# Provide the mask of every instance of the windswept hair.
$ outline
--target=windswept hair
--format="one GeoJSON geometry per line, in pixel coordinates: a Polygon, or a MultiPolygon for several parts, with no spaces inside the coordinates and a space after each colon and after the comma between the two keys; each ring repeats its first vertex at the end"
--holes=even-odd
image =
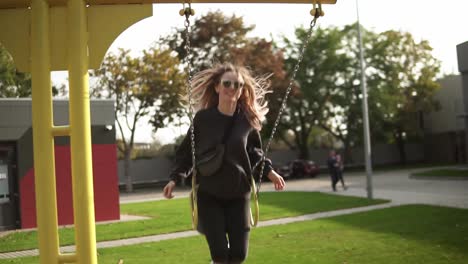
{"type": "Polygon", "coordinates": [[[261,124],[264,120],[268,110],[267,103],[265,99],[270,82],[267,80],[271,75],[259,77],[253,77],[249,70],[242,66],[238,66],[228,63],[218,64],[211,68],[201,71],[194,75],[192,82],[192,98],[195,111],[212,107],[217,106],[219,101],[219,96],[216,92],[215,87],[219,84],[224,73],[228,72],[232,72],[243,78],[244,84],[241,95],[238,101],[238,104],[246,117],[251,126],[258,130],[261,130],[261,124]]]}

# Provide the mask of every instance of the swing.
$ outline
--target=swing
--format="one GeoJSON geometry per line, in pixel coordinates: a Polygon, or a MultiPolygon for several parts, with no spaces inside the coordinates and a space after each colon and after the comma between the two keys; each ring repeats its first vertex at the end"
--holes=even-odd
{"type": "MultiPolygon", "coordinates": [[[[250,208],[250,222],[251,226],[256,227],[259,220],[259,194],[265,166],[265,160],[279,123],[281,115],[286,107],[287,101],[293,85],[295,77],[299,69],[302,60],[304,56],[305,50],[309,43],[314,28],[319,17],[324,16],[320,0],[313,0],[313,7],[309,13],[313,17],[310,23],[306,40],[301,48],[298,59],[293,70],[291,79],[282,100],[281,106],[276,119],[261,159],[254,165],[250,176],[251,200],[254,204],[254,214],[250,208]],[[260,165],[258,185],[256,184],[253,173],[260,165]]],[[[190,135],[192,166],[192,188],[190,196],[191,210],[192,226],[196,231],[198,224],[197,188],[196,183],[197,168],[196,170],[195,143],[194,127],[193,116],[194,114],[192,102],[192,72],[190,59],[192,55],[190,37],[191,37],[190,24],[190,16],[194,16],[195,12],[191,5],[191,0],[183,1],[183,7],[179,12],[180,16],[186,16],[184,21],[186,41],[185,49],[187,54],[185,61],[187,68],[187,77],[186,84],[189,103],[190,135]]]]}

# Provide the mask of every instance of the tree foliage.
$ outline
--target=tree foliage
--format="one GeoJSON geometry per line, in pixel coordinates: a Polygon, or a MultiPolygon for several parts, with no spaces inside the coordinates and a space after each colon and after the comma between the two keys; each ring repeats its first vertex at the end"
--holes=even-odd
{"type": "Polygon", "coordinates": [[[377,35],[370,44],[373,48],[368,51],[369,57],[369,71],[373,73],[372,78],[376,85],[372,88],[376,90],[379,95],[380,118],[382,130],[388,141],[397,143],[400,153],[401,162],[405,164],[406,158],[404,147],[405,138],[421,137],[423,133],[421,122],[422,114],[438,109],[439,105],[434,99],[434,94],[441,87],[437,80],[440,69],[440,62],[431,55],[432,49],[428,42],[424,40],[417,42],[410,33],[391,30],[377,35]]]}
{"type": "MultiPolygon", "coordinates": [[[[192,64],[196,71],[205,69],[217,62],[224,62],[233,61],[234,57],[231,50],[245,47],[247,39],[246,35],[255,27],[253,26],[246,26],[242,18],[234,15],[229,17],[224,15],[221,11],[208,12],[208,13],[195,20],[191,28],[191,39],[190,39],[192,50],[192,64]]],[[[175,33],[163,38],[160,42],[167,45],[178,54],[179,59],[182,61],[187,55],[185,48],[186,42],[186,35],[184,29],[178,29],[175,33]]]]}
{"type": "MultiPolygon", "coordinates": [[[[254,76],[268,77],[269,83],[269,92],[266,97],[269,109],[266,118],[268,120],[264,124],[261,132],[264,139],[269,138],[271,132],[281,104],[282,99],[286,91],[288,84],[288,80],[284,63],[283,52],[277,49],[274,42],[263,39],[258,39],[254,38],[248,40],[245,46],[241,48],[232,50],[234,63],[248,67],[250,69],[254,76]]],[[[290,142],[284,140],[286,144],[290,142]]]]}
{"type": "Polygon", "coordinates": [[[125,174],[127,181],[126,187],[128,192],[132,192],[132,176],[130,172],[129,163],[135,140],[135,133],[138,123],[145,118],[149,118],[155,132],[169,123],[182,113],[181,107],[178,99],[183,87],[183,75],[178,69],[179,62],[177,58],[173,56],[169,50],[163,50],[155,48],[144,51],[141,57],[130,57],[130,51],[121,49],[117,54],[111,54],[107,55],[100,69],[92,74],[97,80],[92,90],[92,96],[100,98],[111,98],[115,99],[117,129],[121,138],[121,142],[118,146],[125,159],[125,174]]]}
{"type": "MultiPolygon", "coordinates": [[[[11,56],[4,47],[0,44],[0,98],[14,98],[31,97],[32,93],[32,81],[30,73],[24,73],[18,71],[11,56]]],[[[53,85],[51,89],[52,89],[52,96],[59,96],[64,94],[65,86],[62,84],[58,86],[53,85]]]]}
{"type": "MultiPolygon", "coordinates": [[[[317,28],[305,50],[304,57],[295,79],[295,84],[297,87],[297,92],[293,93],[289,101],[285,113],[281,119],[281,124],[279,133],[283,134],[289,132],[294,134],[294,142],[292,143],[299,151],[299,158],[308,158],[309,136],[314,126],[319,126],[326,123],[336,115],[335,111],[336,107],[331,100],[332,97],[340,92],[340,74],[347,65],[345,54],[339,52],[342,46],[342,32],[337,28],[326,28],[328,29],[317,28]]],[[[299,57],[301,48],[305,42],[307,37],[307,30],[299,27],[296,31],[296,41],[292,41],[286,38],[282,38],[285,44],[284,49],[286,53],[286,67],[291,75],[299,57]]]]}
{"type": "MultiPolygon", "coordinates": [[[[218,62],[230,62],[238,65],[242,65],[250,69],[254,76],[269,77],[271,93],[267,96],[270,108],[267,119],[271,120],[276,116],[278,108],[277,99],[283,95],[287,86],[287,78],[284,66],[283,52],[277,49],[275,43],[262,38],[250,38],[246,35],[253,30],[254,26],[244,24],[243,19],[234,15],[229,17],[219,11],[208,13],[196,20],[191,30],[192,32],[191,44],[193,53],[192,60],[195,70],[199,70],[207,68],[218,62]]],[[[182,29],[167,37],[162,39],[162,43],[168,43],[169,46],[176,51],[181,60],[187,56],[185,49],[185,34],[182,29]]],[[[271,122],[267,122],[262,131],[263,136],[266,138],[271,131],[271,122]]]]}
{"type": "MultiPolygon", "coordinates": [[[[299,71],[293,84],[293,91],[277,131],[277,137],[286,143],[289,147],[298,149],[300,158],[308,158],[308,149],[314,138],[325,131],[344,144],[345,150],[362,143],[363,134],[362,99],[357,28],[356,23],[340,28],[336,27],[318,28],[314,31],[299,71]]],[[[439,62],[432,57],[430,45],[426,41],[416,42],[409,33],[393,31],[378,33],[363,28],[363,35],[369,107],[369,114],[371,125],[371,138],[375,141],[390,143],[395,142],[404,135],[408,137],[416,137],[422,133],[417,118],[420,113],[430,111],[438,106],[432,97],[438,86],[435,79],[439,71],[439,62]]],[[[248,66],[258,75],[273,73],[271,79],[273,93],[268,95],[270,111],[267,116],[268,122],[264,125],[263,136],[268,136],[274,123],[301,47],[306,40],[307,28],[297,28],[295,40],[283,37],[280,48],[272,41],[246,37],[254,26],[246,26],[241,18],[235,16],[227,17],[218,11],[206,15],[195,21],[192,31],[193,62],[196,70],[207,68],[215,62],[232,62],[248,66]]],[[[181,60],[186,57],[184,32],[181,30],[163,39],[176,52],[181,60]]],[[[326,145],[330,142],[329,138],[321,142],[326,145]]]]}
{"type": "MultiPolygon", "coordinates": [[[[332,110],[332,114],[325,118],[325,122],[320,123],[321,128],[328,132],[343,143],[345,154],[345,158],[348,162],[352,162],[353,158],[350,154],[350,148],[354,146],[363,144],[363,123],[362,100],[363,96],[361,86],[361,80],[359,43],[356,23],[340,29],[341,36],[339,53],[344,55],[342,60],[343,66],[337,71],[338,79],[337,85],[338,89],[330,98],[330,103],[335,106],[332,110]]],[[[377,107],[379,99],[378,93],[369,87],[374,87],[375,83],[372,78],[367,78],[368,94],[368,101],[373,102],[369,104],[368,110],[368,114],[372,121],[371,132],[374,136],[381,130],[379,123],[374,121],[379,118],[379,108],[377,107]]],[[[363,43],[368,43],[371,39],[375,38],[375,33],[362,28],[363,34],[363,43]]],[[[372,45],[364,45],[363,50],[366,55],[368,49],[372,49],[372,45]]]]}
{"type": "Polygon", "coordinates": [[[31,97],[31,75],[28,73],[22,73],[17,70],[15,66],[12,58],[5,48],[0,44],[0,97],[31,97]]]}
{"type": "MultiPolygon", "coordinates": [[[[299,149],[301,158],[307,158],[310,134],[314,126],[320,127],[342,142],[347,150],[352,145],[362,143],[362,98],[359,59],[359,54],[356,24],[338,28],[316,29],[306,50],[303,62],[296,78],[299,92],[294,94],[289,102],[287,112],[282,119],[279,133],[294,133],[294,145],[299,149]]],[[[398,142],[403,163],[405,159],[404,148],[402,144],[403,133],[408,137],[421,135],[422,130],[418,118],[422,112],[428,112],[438,107],[432,96],[438,88],[436,77],[439,72],[439,62],[432,56],[430,46],[427,41],[416,42],[409,33],[390,31],[379,34],[364,30],[364,45],[369,108],[372,138],[389,143],[398,142]]],[[[297,42],[284,38],[287,69],[291,70],[297,59],[300,47],[305,41],[306,29],[300,28],[296,32],[297,42]]]]}

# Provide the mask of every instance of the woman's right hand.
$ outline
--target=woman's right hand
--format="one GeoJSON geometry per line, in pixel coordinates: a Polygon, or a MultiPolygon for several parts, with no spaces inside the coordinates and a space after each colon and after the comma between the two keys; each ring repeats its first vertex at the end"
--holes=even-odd
{"type": "Polygon", "coordinates": [[[166,185],[163,190],[163,194],[165,198],[170,199],[174,197],[173,193],[172,193],[174,188],[176,184],[175,181],[171,180],[166,185]]]}

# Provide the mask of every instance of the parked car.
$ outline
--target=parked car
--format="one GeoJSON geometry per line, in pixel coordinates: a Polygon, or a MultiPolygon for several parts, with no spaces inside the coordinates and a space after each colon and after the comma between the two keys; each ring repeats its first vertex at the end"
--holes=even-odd
{"type": "Polygon", "coordinates": [[[276,168],[277,172],[284,178],[287,179],[294,178],[311,177],[315,177],[319,172],[319,167],[315,162],[308,160],[303,160],[297,159],[299,160],[294,160],[287,163],[286,165],[276,168]]]}

